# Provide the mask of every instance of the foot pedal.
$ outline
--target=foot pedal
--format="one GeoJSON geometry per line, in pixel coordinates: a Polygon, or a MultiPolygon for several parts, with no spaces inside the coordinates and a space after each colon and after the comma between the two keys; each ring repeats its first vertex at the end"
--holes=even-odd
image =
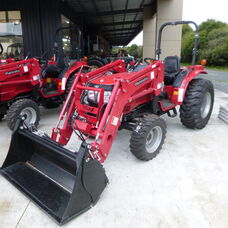
{"type": "Polygon", "coordinates": [[[218,118],[222,120],[228,124],[228,104],[227,107],[221,106],[220,107],[219,111],[218,118]]]}
{"type": "Polygon", "coordinates": [[[169,110],[167,113],[168,116],[172,118],[176,117],[177,115],[177,113],[176,108],[172,108],[174,109],[169,110]]]}

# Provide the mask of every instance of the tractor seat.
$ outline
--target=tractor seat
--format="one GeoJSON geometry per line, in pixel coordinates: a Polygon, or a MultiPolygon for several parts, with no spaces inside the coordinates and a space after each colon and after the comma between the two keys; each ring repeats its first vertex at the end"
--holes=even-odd
{"type": "Polygon", "coordinates": [[[68,69],[68,67],[66,67],[62,69],[58,67],[55,65],[48,65],[42,72],[42,76],[44,79],[47,75],[48,76],[52,78],[62,78],[65,74],[68,69]]]}
{"type": "Polygon", "coordinates": [[[165,73],[164,78],[165,85],[172,85],[177,75],[179,74],[180,70],[180,61],[179,57],[175,56],[167,56],[164,60],[164,69],[165,73]]]}
{"type": "Polygon", "coordinates": [[[43,70],[42,75],[44,79],[47,76],[54,78],[62,78],[66,71],[67,71],[68,67],[66,63],[65,64],[65,59],[63,55],[60,55],[55,65],[49,65],[43,70]]]}
{"type": "Polygon", "coordinates": [[[43,70],[42,74],[44,78],[45,77],[47,76],[57,78],[59,75],[61,71],[61,69],[55,65],[49,65],[43,70]]]}

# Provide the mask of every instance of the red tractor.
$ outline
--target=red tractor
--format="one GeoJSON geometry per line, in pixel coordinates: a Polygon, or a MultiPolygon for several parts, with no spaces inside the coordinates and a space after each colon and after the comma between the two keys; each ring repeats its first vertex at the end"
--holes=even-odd
{"type": "Polygon", "coordinates": [[[153,159],[160,151],[166,135],[166,125],[164,120],[158,116],[166,114],[171,117],[177,116],[176,106],[180,106],[180,117],[182,122],[187,128],[200,129],[205,127],[210,117],[213,108],[214,92],[212,82],[195,77],[200,74],[206,74],[203,66],[195,64],[197,54],[198,34],[198,26],[191,21],[166,22],[160,29],[159,33],[156,59],[149,58],[145,59],[146,64],[137,66],[132,72],[114,73],[110,71],[103,74],[100,69],[87,73],[82,73],[85,66],[82,66],[73,84],[59,117],[59,121],[53,129],[51,137],[31,126],[26,127],[23,121],[23,117],[17,121],[17,125],[13,134],[10,148],[6,159],[1,169],[1,174],[24,193],[57,221],[61,224],[91,208],[98,200],[108,181],[101,164],[107,158],[118,130],[125,128],[132,131],[130,142],[130,150],[138,159],[146,161],[153,159]],[[168,25],[190,24],[196,25],[195,40],[192,65],[182,69],[180,67],[180,59],[176,56],[167,56],[164,61],[159,60],[161,51],[160,47],[162,31],[168,25]],[[82,142],[78,152],[69,151],[64,147],[71,137],[74,132],[82,142]],[[88,142],[89,137],[92,142],[88,142]]]}
{"type": "MultiPolygon", "coordinates": [[[[60,51],[61,50],[58,46],[59,32],[66,29],[65,27],[57,29],[55,36],[55,40],[53,52],[54,52],[54,58],[50,61],[44,60],[42,57],[37,59],[35,58],[15,61],[15,59],[10,59],[0,60],[0,121],[6,115],[7,122],[10,129],[13,130],[16,120],[19,115],[23,115],[27,124],[31,124],[38,125],[40,118],[39,104],[47,108],[51,108],[59,106],[64,100],[75,77],[75,73],[79,70],[82,65],[86,65],[86,62],[82,61],[80,57],[81,33],[80,29],[76,27],[78,34],[78,49],[76,61],[69,65],[66,62],[64,56],[60,51]]],[[[3,53],[3,48],[0,44],[0,53],[3,53]]]]}

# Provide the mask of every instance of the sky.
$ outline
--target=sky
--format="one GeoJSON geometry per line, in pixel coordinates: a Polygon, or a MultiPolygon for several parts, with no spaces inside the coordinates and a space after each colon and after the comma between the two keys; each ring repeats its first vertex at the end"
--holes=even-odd
{"type": "MultiPolygon", "coordinates": [[[[192,20],[199,24],[204,21],[208,19],[213,19],[220,20],[220,21],[228,23],[228,0],[183,0],[183,20],[192,20]]],[[[135,44],[140,45],[142,45],[143,39],[143,32],[141,32],[136,38],[132,40],[132,41],[129,45],[135,44]]]]}

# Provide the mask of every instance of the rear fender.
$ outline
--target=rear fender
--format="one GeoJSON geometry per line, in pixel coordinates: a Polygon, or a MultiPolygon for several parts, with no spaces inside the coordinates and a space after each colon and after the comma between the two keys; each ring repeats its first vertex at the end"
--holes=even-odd
{"type": "Polygon", "coordinates": [[[204,67],[202,66],[190,66],[186,68],[189,72],[188,73],[183,79],[179,87],[175,87],[174,86],[172,95],[171,100],[171,102],[178,105],[181,105],[184,99],[186,90],[187,90],[189,83],[200,74],[208,74],[204,69],[204,67]]]}
{"type": "Polygon", "coordinates": [[[83,66],[85,66],[90,67],[85,63],[87,62],[81,61],[79,62],[74,62],[76,63],[72,65],[66,72],[64,76],[67,80],[68,80],[68,79],[70,76],[78,71],[79,71],[79,69],[83,66]]]}
{"type": "Polygon", "coordinates": [[[81,61],[79,62],[75,62],[75,64],[67,70],[63,78],[62,79],[62,84],[61,89],[64,93],[66,85],[66,84],[70,76],[74,75],[75,74],[79,71],[82,66],[90,67],[85,63],[87,62],[81,61]]]}

